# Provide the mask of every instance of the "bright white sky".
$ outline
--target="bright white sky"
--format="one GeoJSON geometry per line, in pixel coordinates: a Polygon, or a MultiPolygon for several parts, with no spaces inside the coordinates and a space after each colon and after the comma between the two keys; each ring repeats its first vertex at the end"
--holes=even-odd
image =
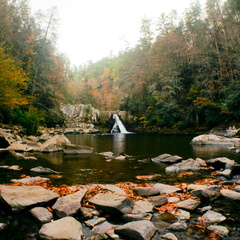
{"type": "MultiPolygon", "coordinates": [[[[120,51],[126,49],[126,41],[129,42],[130,46],[134,46],[139,39],[141,20],[144,17],[156,21],[162,12],[166,12],[167,13],[174,9],[179,13],[183,12],[183,10],[189,7],[192,0],[28,0],[33,13],[39,9],[46,10],[54,6],[58,6],[60,21],[60,25],[58,31],[59,36],[58,39],[59,51],[65,53],[69,58],[72,64],[78,66],[90,60],[96,61],[111,54],[116,54],[120,51]]],[[[207,0],[198,0],[203,4],[207,0]]]]}

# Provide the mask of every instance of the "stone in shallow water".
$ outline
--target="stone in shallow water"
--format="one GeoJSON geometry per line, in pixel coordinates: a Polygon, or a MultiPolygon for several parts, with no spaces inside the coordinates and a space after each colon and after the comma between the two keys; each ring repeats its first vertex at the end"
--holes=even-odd
{"type": "Polygon", "coordinates": [[[11,207],[13,211],[19,211],[25,208],[26,207],[39,203],[44,203],[54,199],[58,197],[58,194],[55,193],[49,190],[43,188],[39,186],[8,186],[2,185],[0,188],[1,192],[0,193],[3,200],[11,207]]]}
{"type": "Polygon", "coordinates": [[[52,240],[77,240],[81,240],[83,236],[81,223],[72,217],[65,217],[58,220],[48,223],[44,224],[41,228],[39,232],[39,236],[43,239],[52,240]]]}

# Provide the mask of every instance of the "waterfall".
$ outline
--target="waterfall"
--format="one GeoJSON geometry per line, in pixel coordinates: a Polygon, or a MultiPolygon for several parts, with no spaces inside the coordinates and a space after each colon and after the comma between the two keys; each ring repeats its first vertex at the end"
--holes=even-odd
{"type": "Polygon", "coordinates": [[[115,121],[114,125],[111,131],[111,133],[117,133],[115,132],[124,133],[129,133],[126,129],[122,122],[118,116],[117,114],[113,114],[113,118],[115,121]]]}

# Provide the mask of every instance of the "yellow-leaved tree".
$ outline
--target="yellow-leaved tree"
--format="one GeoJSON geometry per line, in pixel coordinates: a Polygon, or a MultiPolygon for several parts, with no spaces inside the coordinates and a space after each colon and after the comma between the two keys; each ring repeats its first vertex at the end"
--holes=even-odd
{"type": "Polygon", "coordinates": [[[26,91],[28,87],[27,84],[28,77],[27,76],[24,72],[18,65],[17,61],[16,61],[11,57],[9,55],[5,54],[3,49],[4,48],[0,47],[0,107],[5,109],[8,108],[9,110],[19,106],[28,104],[28,100],[26,95],[25,94],[26,91]]]}

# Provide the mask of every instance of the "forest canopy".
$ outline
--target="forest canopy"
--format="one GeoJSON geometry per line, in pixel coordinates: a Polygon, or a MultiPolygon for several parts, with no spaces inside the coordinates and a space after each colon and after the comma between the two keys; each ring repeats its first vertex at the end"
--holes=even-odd
{"type": "Polygon", "coordinates": [[[123,50],[118,55],[104,58],[97,62],[89,62],[84,65],[71,67],[68,58],[56,50],[57,34],[57,9],[53,8],[46,12],[39,12],[35,15],[31,14],[27,0],[0,0],[0,89],[0,122],[31,126],[28,133],[36,131],[38,125],[52,126],[63,123],[59,107],[61,103],[81,104],[90,104],[101,111],[124,110],[132,114],[137,125],[147,128],[175,128],[179,129],[194,128],[203,126],[209,128],[223,124],[236,123],[240,122],[240,14],[240,0],[207,0],[205,6],[201,6],[198,0],[193,1],[183,15],[179,16],[177,12],[173,11],[168,14],[159,12],[158,22],[153,22],[149,19],[143,18],[140,28],[141,37],[135,47],[123,50]]]}

